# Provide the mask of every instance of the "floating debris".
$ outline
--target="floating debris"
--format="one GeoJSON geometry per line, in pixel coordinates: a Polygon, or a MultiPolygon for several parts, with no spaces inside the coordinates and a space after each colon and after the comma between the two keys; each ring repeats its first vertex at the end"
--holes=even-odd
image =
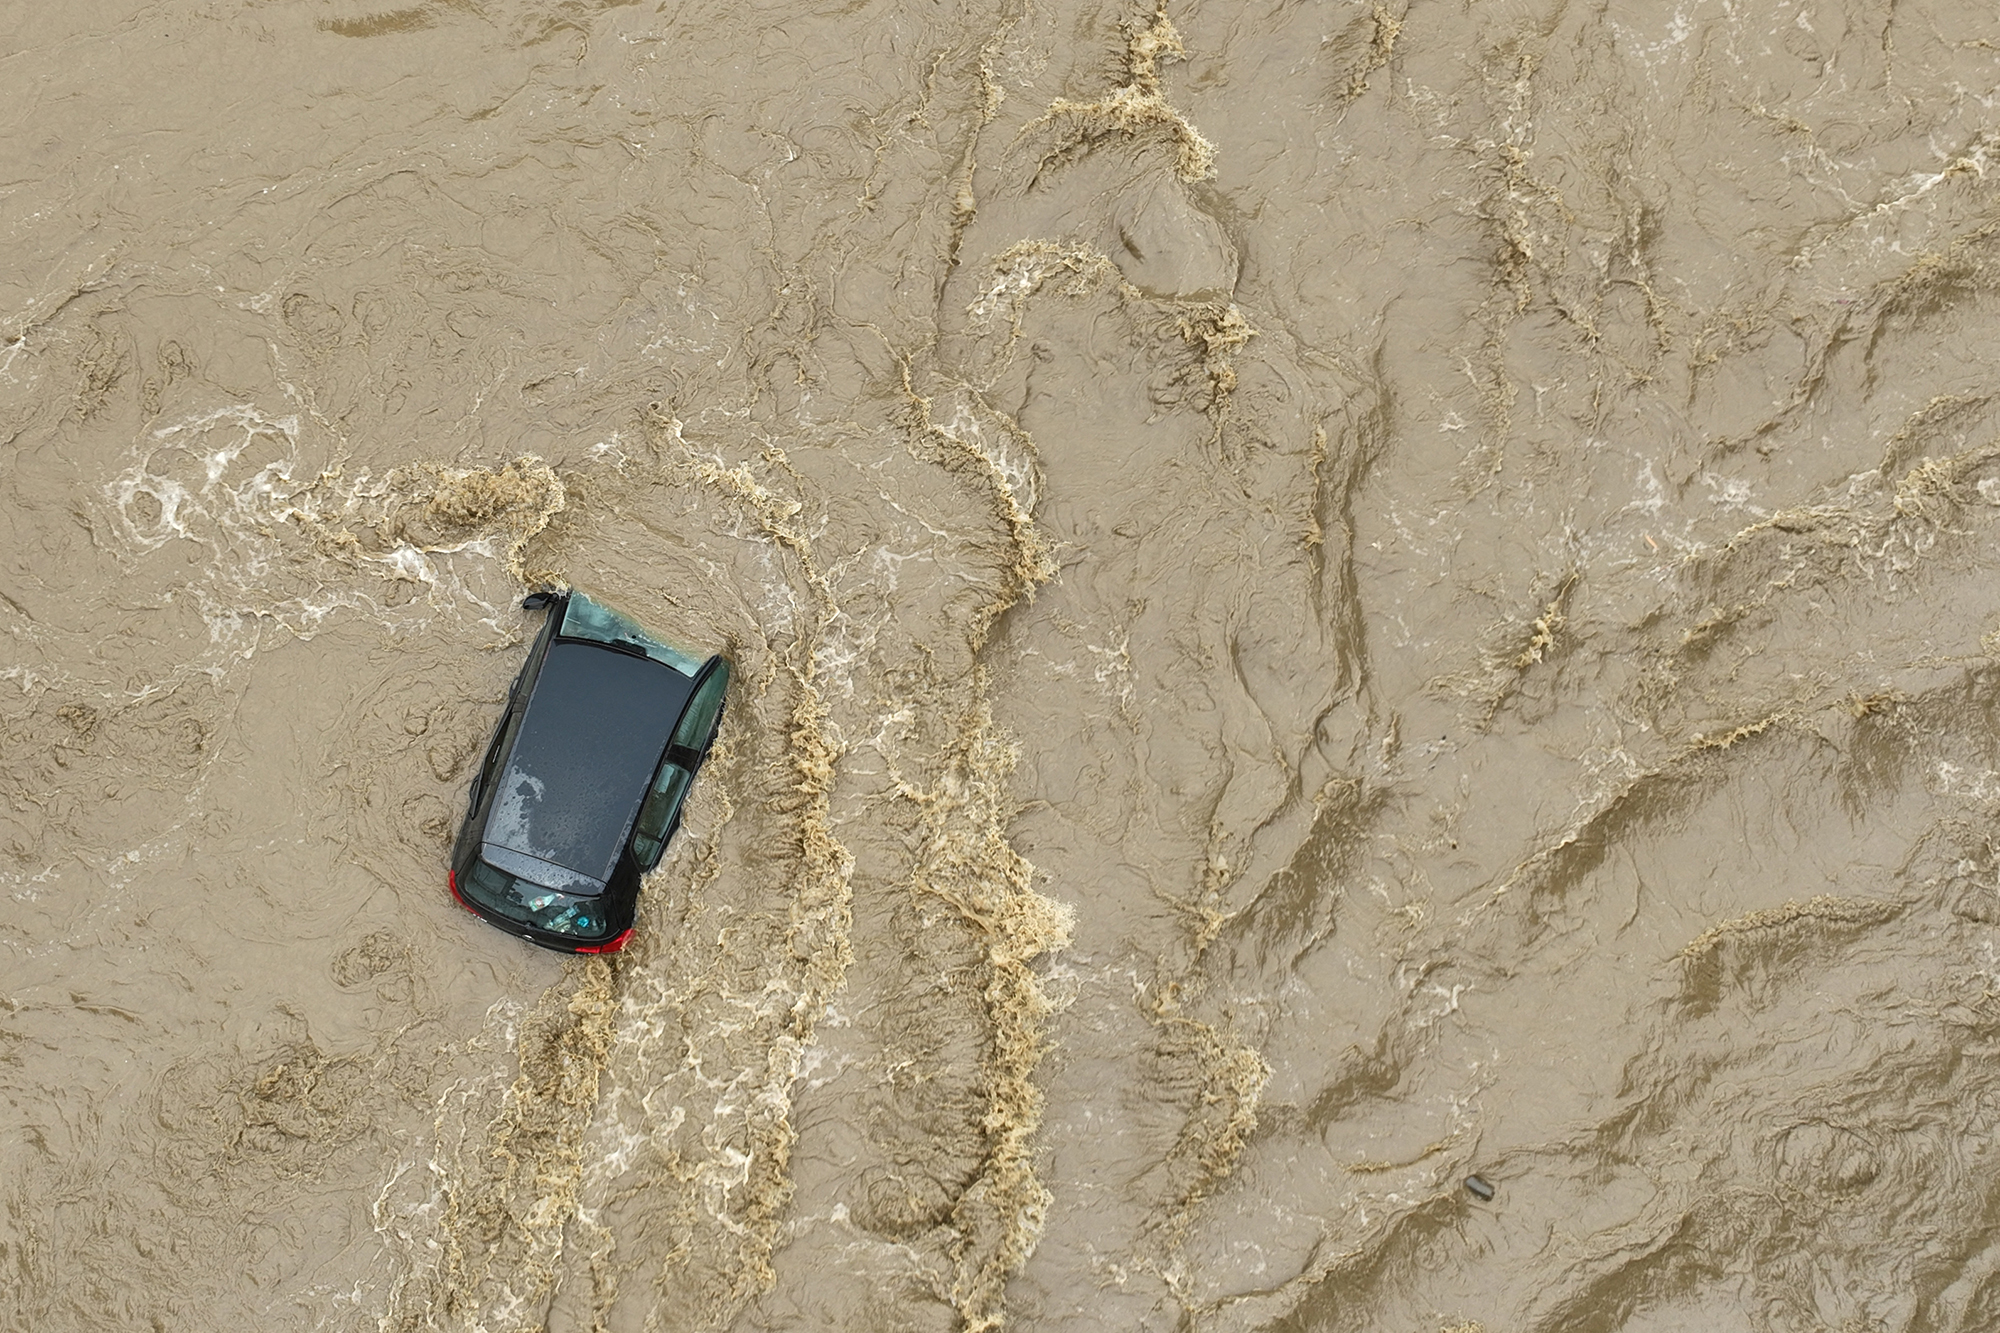
{"type": "Polygon", "coordinates": [[[1496,1196],[1495,1186],[1481,1176],[1475,1174],[1467,1177],[1464,1182],[1465,1189],[1481,1201],[1490,1201],[1496,1196]]]}

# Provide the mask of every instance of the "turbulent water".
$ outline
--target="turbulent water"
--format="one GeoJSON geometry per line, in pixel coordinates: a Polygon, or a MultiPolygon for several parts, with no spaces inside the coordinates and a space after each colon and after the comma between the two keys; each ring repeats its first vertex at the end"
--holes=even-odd
{"type": "Polygon", "coordinates": [[[1392,1330],[1515,1333],[1993,1330],[2000,1305],[2000,173],[2000,30],[1973,0],[1275,0],[1271,3],[489,0],[13,0],[0,26],[0,1326],[8,1330],[1392,1330]],[[622,956],[563,960],[481,925],[447,896],[444,860],[476,761],[537,618],[516,608],[526,587],[578,585],[738,667],[719,743],[622,956]]]}

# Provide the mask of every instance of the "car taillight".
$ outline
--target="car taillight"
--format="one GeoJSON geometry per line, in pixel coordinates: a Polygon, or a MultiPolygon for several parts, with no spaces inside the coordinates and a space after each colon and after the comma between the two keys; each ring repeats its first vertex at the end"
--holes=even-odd
{"type": "Polygon", "coordinates": [[[477,914],[460,891],[456,882],[456,871],[451,869],[448,873],[448,884],[455,899],[470,912],[477,914]]]}
{"type": "Polygon", "coordinates": [[[613,953],[622,951],[635,929],[628,928],[612,939],[601,944],[579,946],[575,952],[582,954],[596,954],[613,953]]]}

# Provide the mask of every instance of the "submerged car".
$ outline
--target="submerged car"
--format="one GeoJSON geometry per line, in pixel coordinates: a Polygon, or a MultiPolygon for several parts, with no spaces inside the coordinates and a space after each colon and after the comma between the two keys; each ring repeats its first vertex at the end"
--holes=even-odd
{"type": "Polygon", "coordinates": [[[499,928],[546,948],[573,953],[607,953],[622,949],[632,932],[641,877],[656,866],[680,823],[681,806],[718,732],[731,667],[720,655],[702,657],[659,638],[609,607],[575,590],[532,593],[521,606],[549,614],[514,684],[470,793],[468,814],[454,848],[448,883],[462,905],[499,928]]]}

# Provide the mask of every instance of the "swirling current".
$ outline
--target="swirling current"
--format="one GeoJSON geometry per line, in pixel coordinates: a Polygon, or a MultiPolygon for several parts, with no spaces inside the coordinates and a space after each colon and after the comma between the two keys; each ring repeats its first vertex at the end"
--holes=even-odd
{"type": "Polygon", "coordinates": [[[15,0],[0,24],[0,1329],[349,1331],[1102,1330],[1204,1333],[1981,1333],[2000,1324],[2000,177],[2000,34],[1970,0],[851,0],[15,0]],[[573,959],[532,949],[458,910],[443,880],[470,779],[535,622],[523,591],[572,584],[737,665],[721,736],[623,954],[573,959]]]}

